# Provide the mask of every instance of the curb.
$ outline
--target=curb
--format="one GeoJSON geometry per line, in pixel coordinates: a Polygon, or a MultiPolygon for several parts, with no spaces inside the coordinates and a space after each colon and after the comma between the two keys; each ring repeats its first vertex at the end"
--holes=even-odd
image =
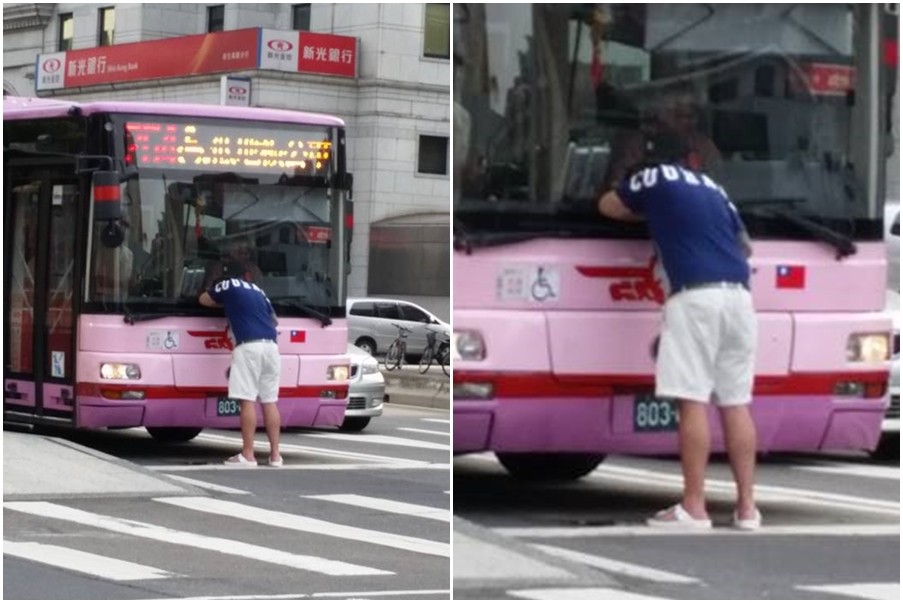
{"type": "Polygon", "coordinates": [[[389,396],[389,404],[426,407],[446,410],[450,408],[450,378],[442,373],[435,374],[431,372],[424,374],[409,369],[407,370],[386,371],[382,372],[386,385],[386,391],[389,396]]]}

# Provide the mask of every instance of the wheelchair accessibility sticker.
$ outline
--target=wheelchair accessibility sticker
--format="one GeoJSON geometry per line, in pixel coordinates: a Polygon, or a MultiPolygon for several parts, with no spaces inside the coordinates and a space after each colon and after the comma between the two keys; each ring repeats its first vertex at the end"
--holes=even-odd
{"type": "Polygon", "coordinates": [[[147,334],[146,349],[171,350],[179,349],[179,333],[176,331],[153,331],[147,334]]]}
{"type": "Polygon", "coordinates": [[[560,295],[560,276],[558,270],[545,266],[513,266],[501,268],[497,281],[497,299],[501,301],[532,301],[542,303],[557,301],[560,295]]]}

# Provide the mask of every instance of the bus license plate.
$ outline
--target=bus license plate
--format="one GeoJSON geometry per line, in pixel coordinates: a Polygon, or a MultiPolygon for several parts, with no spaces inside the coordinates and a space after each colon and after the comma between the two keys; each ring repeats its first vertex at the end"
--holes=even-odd
{"type": "Polygon", "coordinates": [[[658,399],[649,395],[636,396],[634,410],[634,432],[653,432],[676,431],[679,423],[679,417],[677,404],[671,400],[658,399]]]}
{"type": "Polygon", "coordinates": [[[241,405],[239,400],[228,398],[219,398],[217,401],[217,417],[227,417],[240,416],[240,411],[241,405]]]}

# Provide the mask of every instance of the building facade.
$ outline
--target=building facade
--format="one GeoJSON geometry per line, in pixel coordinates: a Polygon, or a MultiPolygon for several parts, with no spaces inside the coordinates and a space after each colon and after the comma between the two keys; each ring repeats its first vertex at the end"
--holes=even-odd
{"type": "Polygon", "coordinates": [[[354,228],[348,292],[350,296],[388,296],[418,302],[445,320],[449,319],[450,107],[450,29],[448,4],[279,4],[56,4],[4,4],[4,95],[49,96],[79,100],[119,100],[222,103],[222,76],[239,77],[250,84],[249,105],[329,113],[346,120],[349,169],[354,173],[354,228]],[[298,31],[354,38],[356,47],[353,76],[283,71],[254,66],[225,74],[221,72],[44,89],[36,81],[38,56],[105,46],[181,38],[198,34],[250,29],[259,27],[273,35],[298,31]]]}

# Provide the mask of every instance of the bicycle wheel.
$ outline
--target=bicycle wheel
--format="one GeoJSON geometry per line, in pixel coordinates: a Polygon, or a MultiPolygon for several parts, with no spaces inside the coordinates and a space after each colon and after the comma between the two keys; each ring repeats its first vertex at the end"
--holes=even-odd
{"type": "Polygon", "coordinates": [[[441,347],[439,351],[437,360],[446,376],[449,376],[449,346],[446,344],[441,347]]]}
{"type": "Polygon", "coordinates": [[[399,367],[402,354],[401,346],[398,341],[394,341],[388,349],[384,360],[385,368],[390,371],[399,367]]]}
{"type": "Polygon", "coordinates": [[[433,355],[433,351],[431,346],[427,346],[424,350],[421,357],[419,365],[419,371],[422,375],[427,372],[432,363],[433,355]]]}

